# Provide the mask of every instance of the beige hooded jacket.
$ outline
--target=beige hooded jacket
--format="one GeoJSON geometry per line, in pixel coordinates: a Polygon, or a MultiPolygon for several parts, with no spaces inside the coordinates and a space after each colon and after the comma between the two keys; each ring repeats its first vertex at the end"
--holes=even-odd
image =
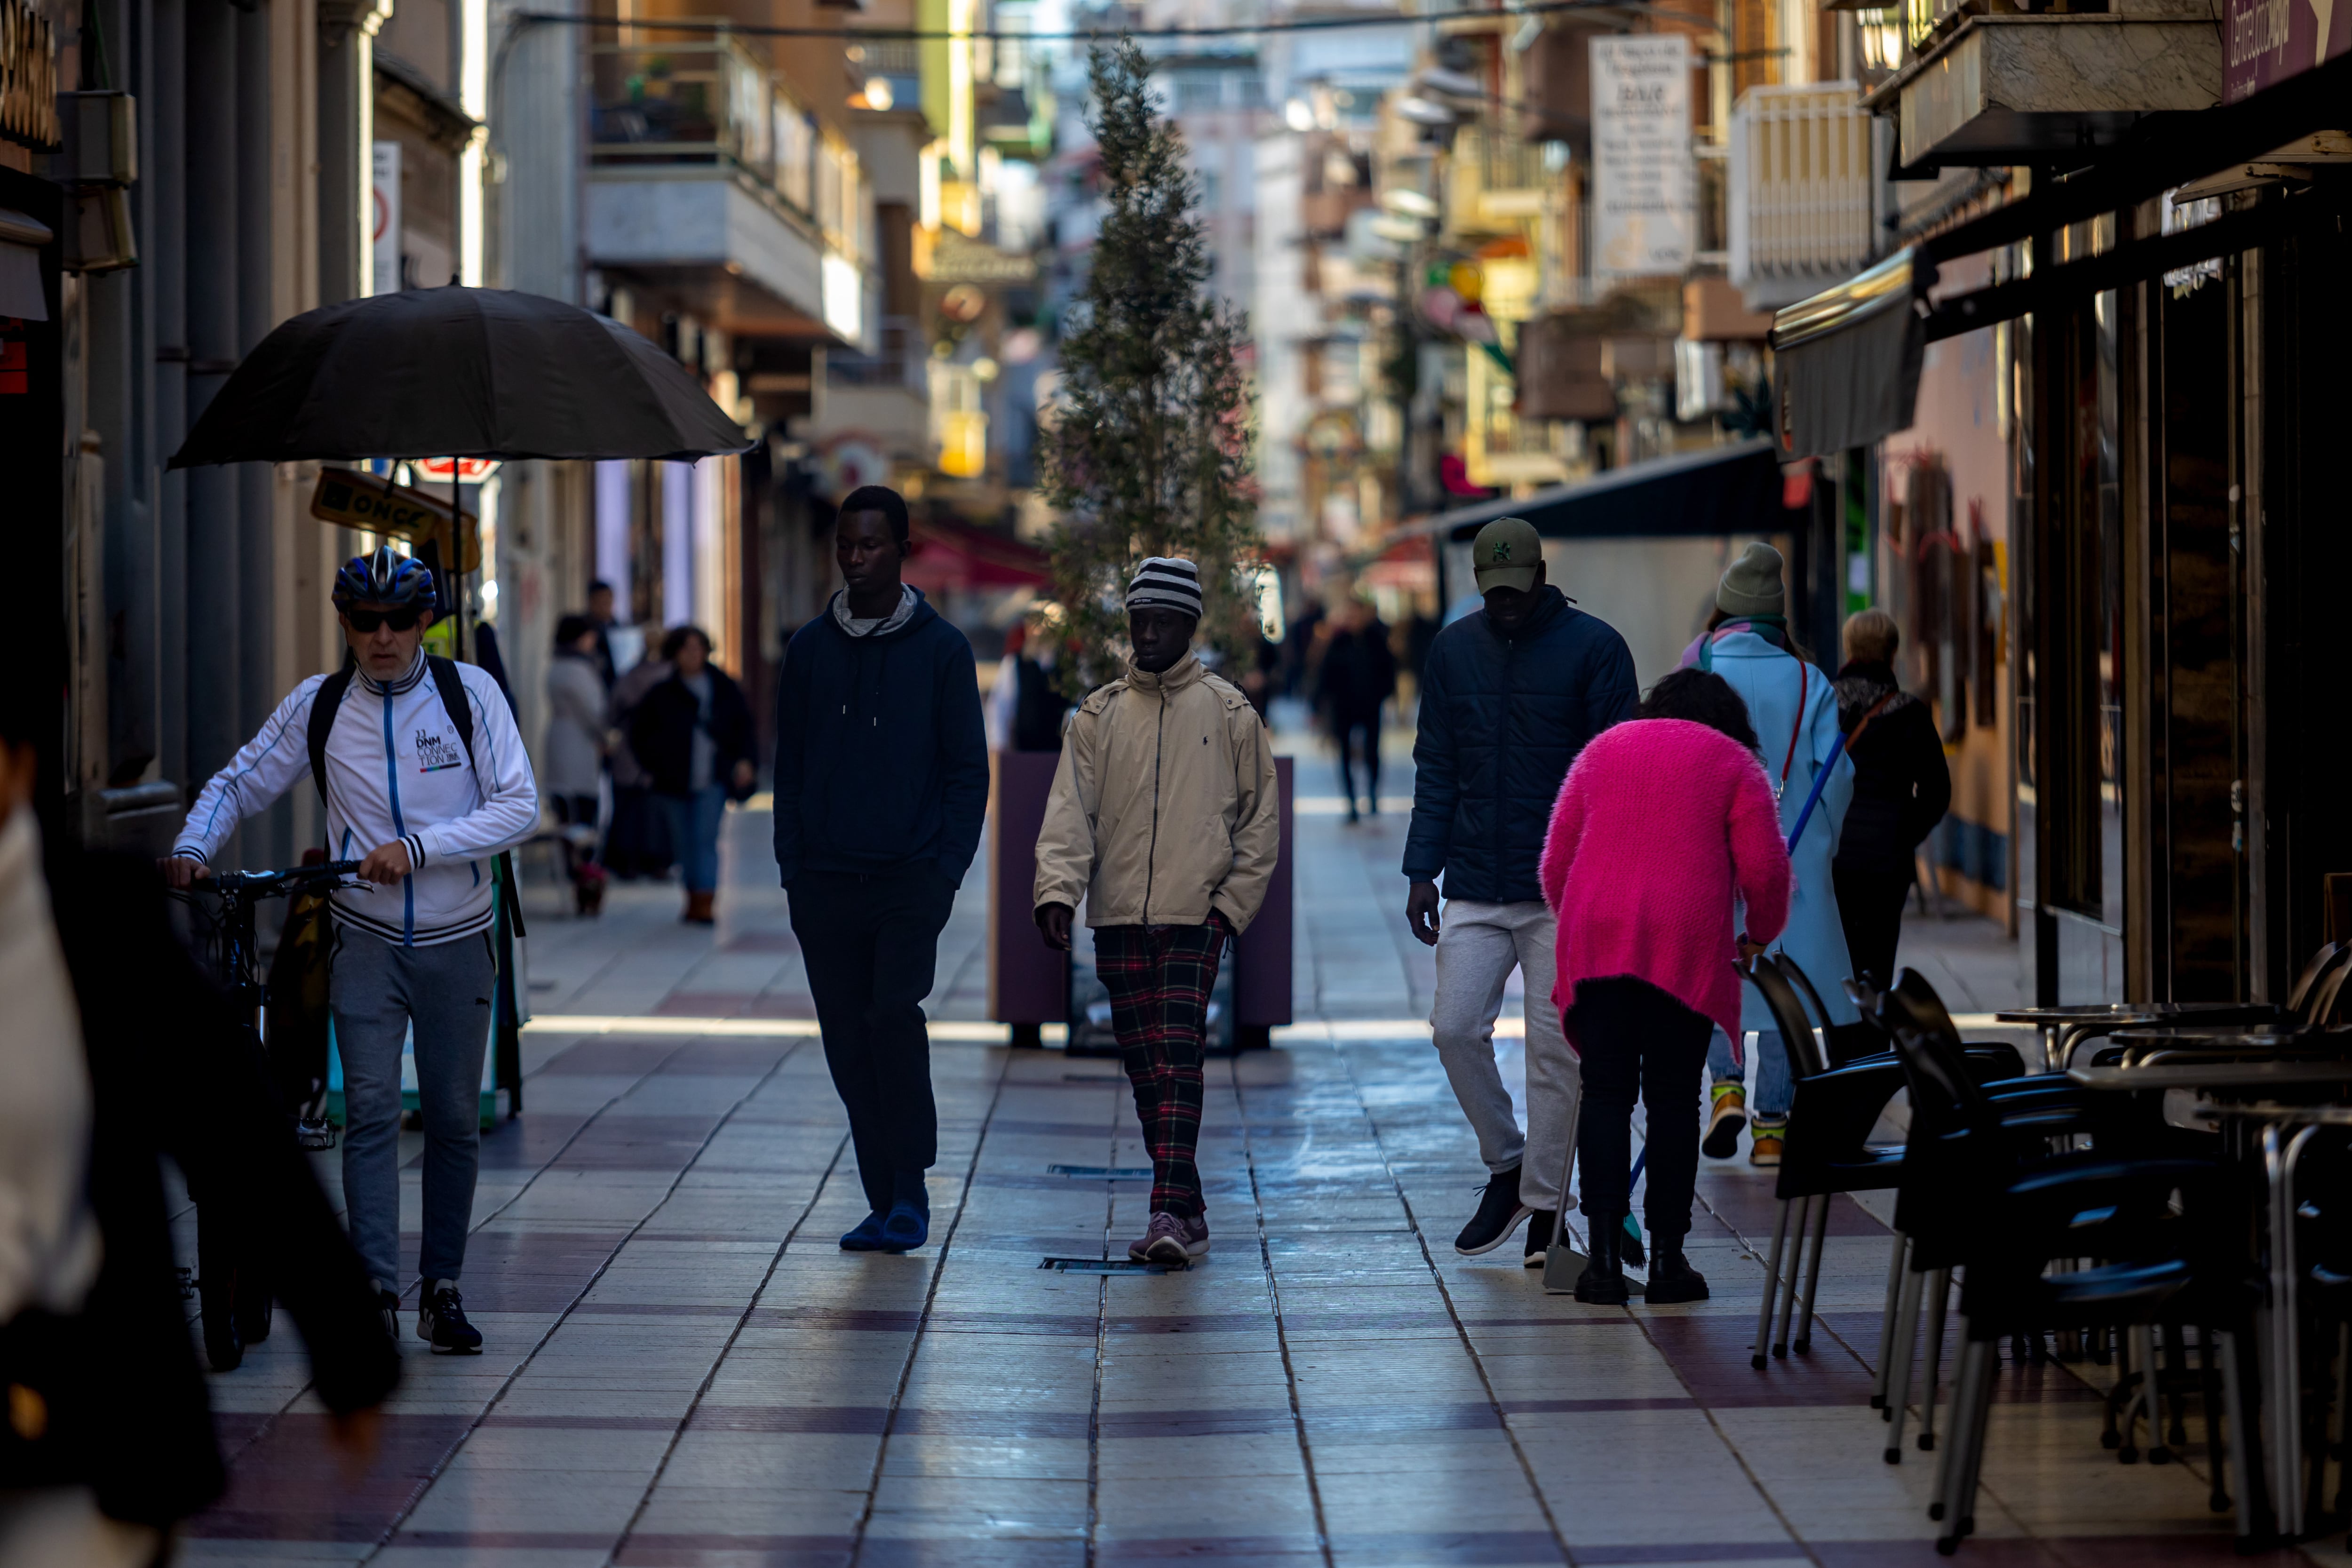
{"type": "Polygon", "coordinates": [[[1069,721],[1036,849],[1035,908],[1056,902],[1076,909],[1084,896],[1088,926],[1203,924],[1213,908],[1239,932],[1249,925],[1264,901],[1279,850],[1279,801],[1274,756],[1265,725],[1239,689],[1206,671],[1190,654],[1159,676],[1134,670],[1090,694],[1069,721]]]}

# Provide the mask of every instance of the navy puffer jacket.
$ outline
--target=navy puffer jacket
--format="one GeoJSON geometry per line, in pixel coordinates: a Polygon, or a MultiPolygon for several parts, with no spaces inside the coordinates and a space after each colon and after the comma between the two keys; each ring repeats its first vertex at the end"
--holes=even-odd
{"type": "Polygon", "coordinates": [[[1502,636],[1483,609],[1444,629],[1432,645],[1421,679],[1414,805],[1402,869],[1412,881],[1442,879],[1444,897],[1493,903],[1539,900],[1538,866],[1555,799],[1570,765],[1591,738],[1633,714],[1639,697],[1633,664],[1624,640],[1612,626],[1568,604],[1557,587],[1542,589],[1544,602],[1514,637],[1502,636]]]}

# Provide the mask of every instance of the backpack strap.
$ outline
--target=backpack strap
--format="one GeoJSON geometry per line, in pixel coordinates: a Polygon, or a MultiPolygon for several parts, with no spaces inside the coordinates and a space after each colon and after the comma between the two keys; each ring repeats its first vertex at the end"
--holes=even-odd
{"type": "Polygon", "coordinates": [[[436,655],[427,654],[426,659],[427,669],[442,702],[457,731],[462,749],[472,765],[474,731],[471,706],[455,661],[436,655]]]}
{"type": "Polygon", "coordinates": [[[356,661],[348,653],[341,669],[326,677],[315,695],[308,721],[307,734],[309,756],[313,778],[323,810],[328,805],[326,758],[329,738],[356,670],[356,661]]]}
{"type": "MultiPolygon", "coordinates": [[[[438,655],[426,655],[427,669],[444,707],[455,726],[475,778],[478,794],[487,800],[487,789],[473,752],[474,725],[470,701],[455,661],[438,655]]],[[[503,903],[514,936],[526,935],[510,852],[502,851],[493,858],[493,899],[503,903]]]]}

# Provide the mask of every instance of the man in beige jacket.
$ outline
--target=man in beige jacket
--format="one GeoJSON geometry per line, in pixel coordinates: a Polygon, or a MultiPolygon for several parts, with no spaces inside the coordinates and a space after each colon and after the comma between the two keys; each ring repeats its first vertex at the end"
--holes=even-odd
{"type": "Polygon", "coordinates": [[[1271,742],[1257,713],[1239,689],[1204,669],[1190,647],[1202,607],[1197,568],[1188,560],[1150,557],[1136,571],[1126,597],[1133,654],[1129,675],[1093,691],[1070,720],[1038,844],[1034,916],[1049,946],[1068,949],[1074,910],[1082,895],[1095,936],[1097,971],[1112,999],[1113,1023],[1154,1167],[1148,1232],[1128,1250],[1137,1259],[1182,1266],[1207,1254],[1209,1238],[1195,1156],[1203,1092],[1203,1039],[1207,1004],[1224,942],[1245,929],[1262,906],[1279,850],[1278,790],[1271,742]]]}

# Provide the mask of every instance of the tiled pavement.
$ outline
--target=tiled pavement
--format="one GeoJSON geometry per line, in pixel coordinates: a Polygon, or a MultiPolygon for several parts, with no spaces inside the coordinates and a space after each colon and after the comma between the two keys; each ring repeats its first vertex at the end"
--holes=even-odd
{"type": "MultiPolygon", "coordinates": [[[[1484,1173],[1424,1037],[1390,1024],[1426,1016],[1431,967],[1402,929],[1398,817],[1350,829],[1312,800],[1327,764],[1301,759],[1299,1028],[1274,1051],[1213,1065],[1202,1150],[1218,1249],[1202,1268],[1172,1276],[1049,1271],[1041,1258],[1116,1257],[1143,1225],[1144,1181],[1070,1179],[1051,1168],[1146,1163],[1115,1065],[972,1042],[935,1046],[942,1156],[932,1174],[935,1245],[909,1258],[842,1255],[833,1240],[863,1213],[819,1045],[807,1037],[537,1030],[527,1037],[528,1113],[489,1138],[465,1289],[489,1344],[478,1359],[431,1358],[412,1340],[380,1458],[353,1477],[329,1448],[288,1329],[212,1386],[234,1475],[230,1497],[192,1528],[191,1562],[667,1568],[1216,1563],[1229,1568],[1437,1563],[1806,1563],[1832,1568],[1932,1562],[1928,1455],[1883,1464],[1884,1428],[1864,1405],[1886,1254],[1883,1227],[1842,1204],[1823,1280],[1824,1330],[1810,1360],[1748,1368],[1769,1189],[1741,1163],[1707,1170],[1693,1252],[1717,1299],[1692,1308],[1598,1310],[1544,1294],[1510,1252],[1464,1261],[1447,1245],[1484,1173]]],[[[2226,1521],[2206,1512],[2202,1464],[2121,1467],[2097,1446],[2095,1393],[2069,1371],[2007,1373],[1969,1562],[2094,1568],[2231,1561],[2226,1521]]],[[[619,888],[602,921],[538,921],[530,958],[540,1014],[804,1019],[805,985],[755,813],[731,816],[723,923],[716,935],[677,927],[670,889],[619,888]]],[[[935,1016],[981,1018],[985,942],[975,884],[943,942],[935,1016]]],[[[1958,924],[1925,929],[1907,962],[1953,947],[1952,984],[1998,987],[2002,945],[1958,924]]]]}

